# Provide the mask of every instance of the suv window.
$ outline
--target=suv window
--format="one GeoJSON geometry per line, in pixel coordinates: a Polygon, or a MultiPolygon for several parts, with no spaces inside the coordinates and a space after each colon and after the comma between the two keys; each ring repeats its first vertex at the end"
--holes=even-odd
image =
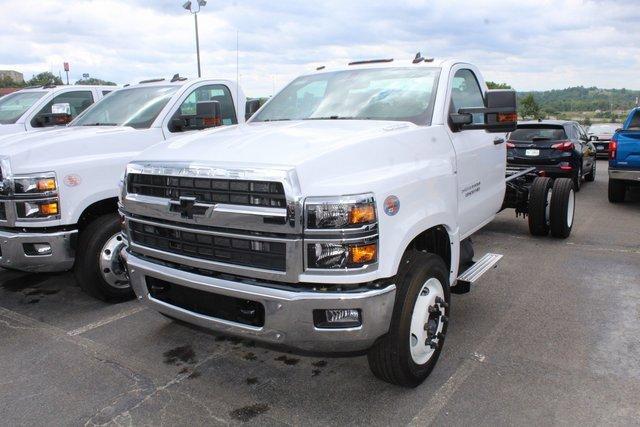
{"type": "Polygon", "coordinates": [[[565,130],[562,126],[520,126],[509,135],[508,139],[514,141],[524,141],[528,142],[537,141],[555,141],[568,139],[565,130]]]}
{"type": "MultiPolygon", "coordinates": [[[[451,104],[455,112],[463,108],[467,108],[484,107],[484,101],[483,94],[474,73],[468,69],[461,69],[456,72],[452,81],[451,104]]],[[[473,114],[473,124],[484,124],[484,115],[480,113],[478,114],[473,114]]]]}
{"type": "Polygon", "coordinates": [[[233,99],[229,90],[226,86],[217,84],[198,87],[193,91],[189,95],[183,102],[178,110],[178,114],[183,116],[196,115],[196,102],[207,101],[217,101],[220,103],[222,120],[223,125],[237,124],[237,121],[233,99]]]}
{"type": "MultiPolygon", "coordinates": [[[[70,105],[72,118],[74,118],[94,103],[93,95],[91,91],[70,91],[57,95],[40,110],[37,115],[50,114],[52,113],[52,105],[60,103],[67,103],[70,105]]],[[[32,121],[32,126],[37,126],[35,117],[32,121]]]]}

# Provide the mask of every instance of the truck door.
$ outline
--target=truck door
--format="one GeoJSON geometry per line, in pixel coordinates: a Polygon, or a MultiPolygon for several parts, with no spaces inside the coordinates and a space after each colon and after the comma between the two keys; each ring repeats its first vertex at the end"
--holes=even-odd
{"type": "Polygon", "coordinates": [[[183,117],[195,116],[196,112],[196,103],[202,101],[219,101],[221,109],[221,126],[230,125],[238,123],[232,95],[228,87],[222,84],[206,84],[197,87],[184,95],[179,102],[179,107],[171,114],[167,124],[163,128],[166,138],[183,135],[186,133],[196,132],[196,130],[172,125],[174,120],[180,121],[183,117]]]}
{"type": "MultiPolygon", "coordinates": [[[[503,135],[487,133],[483,130],[464,130],[454,132],[452,126],[448,126],[456,155],[458,188],[458,222],[460,226],[460,234],[462,238],[471,234],[493,219],[500,208],[504,197],[505,183],[506,152],[503,135]]],[[[451,81],[449,100],[449,112],[455,112],[462,108],[484,107],[484,96],[474,70],[461,66],[452,68],[453,77],[451,81]]],[[[480,124],[484,123],[484,117],[481,113],[473,116],[474,123],[480,124]]]]}

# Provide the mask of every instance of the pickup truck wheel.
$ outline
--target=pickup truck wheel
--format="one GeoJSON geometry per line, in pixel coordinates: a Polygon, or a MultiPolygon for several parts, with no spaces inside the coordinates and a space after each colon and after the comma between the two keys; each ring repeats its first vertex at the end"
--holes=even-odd
{"type": "Polygon", "coordinates": [[[78,243],[74,272],[78,284],[85,292],[98,299],[109,302],[115,302],[127,300],[133,298],[134,294],[129,283],[126,268],[122,263],[119,256],[120,249],[124,246],[125,242],[120,229],[120,217],[116,214],[108,214],[99,217],[93,221],[81,232],[78,243]]]}
{"type": "Polygon", "coordinates": [[[575,192],[579,192],[581,187],[582,177],[582,167],[580,166],[577,171],[574,175],[572,179],[575,192]]]}
{"type": "Polygon", "coordinates": [[[590,182],[591,182],[595,181],[596,171],[596,160],[594,159],[592,167],[590,172],[585,175],[585,181],[590,182]]]}
{"type": "Polygon", "coordinates": [[[615,180],[609,179],[608,186],[608,198],[610,203],[619,203],[624,202],[627,188],[625,182],[620,180],[615,180]]]}
{"type": "Polygon", "coordinates": [[[550,227],[552,236],[560,238],[566,238],[570,235],[574,219],[575,207],[575,194],[572,180],[565,178],[557,178],[553,185],[550,207],[550,227]]]}
{"type": "Polygon", "coordinates": [[[374,375],[387,382],[406,387],[415,387],[424,381],[434,368],[444,343],[448,322],[450,297],[449,280],[449,272],[444,262],[439,256],[413,250],[407,252],[403,258],[396,280],[397,289],[395,303],[389,332],[375,343],[368,353],[369,366],[374,375]]]}
{"type": "Polygon", "coordinates": [[[552,185],[553,181],[547,177],[536,177],[533,182],[530,189],[530,193],[528,211],[528,222],[530,234],[537,236],[544,236],[548,235],[550,227],[550,204],[552,192],[552,185]]]}

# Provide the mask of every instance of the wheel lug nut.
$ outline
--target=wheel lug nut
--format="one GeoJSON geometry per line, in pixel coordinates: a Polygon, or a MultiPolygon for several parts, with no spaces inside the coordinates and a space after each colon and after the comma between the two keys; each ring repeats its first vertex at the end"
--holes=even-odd
{"type": "Polygon", "coordinates": [[[440,314],[440,311],[438,307],[434,306],[429,306],[428,308],[428,312],[431,314],[440,314]]]}
{"type": "Polygon", "coordinates": [[[447,324],[449,320],[447,316],[441,316],[441,320],[443,324],[447,324]]]}
{"type": "Polygon", "coordinates": [[[444,301],[441,297],[436,297],[435,300],[436,304],[440,305],[445,308],[449,308],[449,304],[444,301]]]}
{"type": "Polygon", "coordinates": [[[445,335],[443,333],[439,332],[436,336],[439,340],[443,340],[445,337],[445,335]]]}

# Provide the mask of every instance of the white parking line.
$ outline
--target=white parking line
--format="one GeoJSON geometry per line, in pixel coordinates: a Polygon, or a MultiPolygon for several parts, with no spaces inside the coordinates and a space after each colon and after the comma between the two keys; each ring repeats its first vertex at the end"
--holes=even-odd
{"type": "Polygon", "coordinates": [[[137,313],[145,309],[146,307],[138,305],[129,309],[109,317],[105,318],[93,323],[84,326],[67,332],[67,335],[76,336],[97,328],[105,325],[117,320],[125,318],[129,316],[137,313]]]}

